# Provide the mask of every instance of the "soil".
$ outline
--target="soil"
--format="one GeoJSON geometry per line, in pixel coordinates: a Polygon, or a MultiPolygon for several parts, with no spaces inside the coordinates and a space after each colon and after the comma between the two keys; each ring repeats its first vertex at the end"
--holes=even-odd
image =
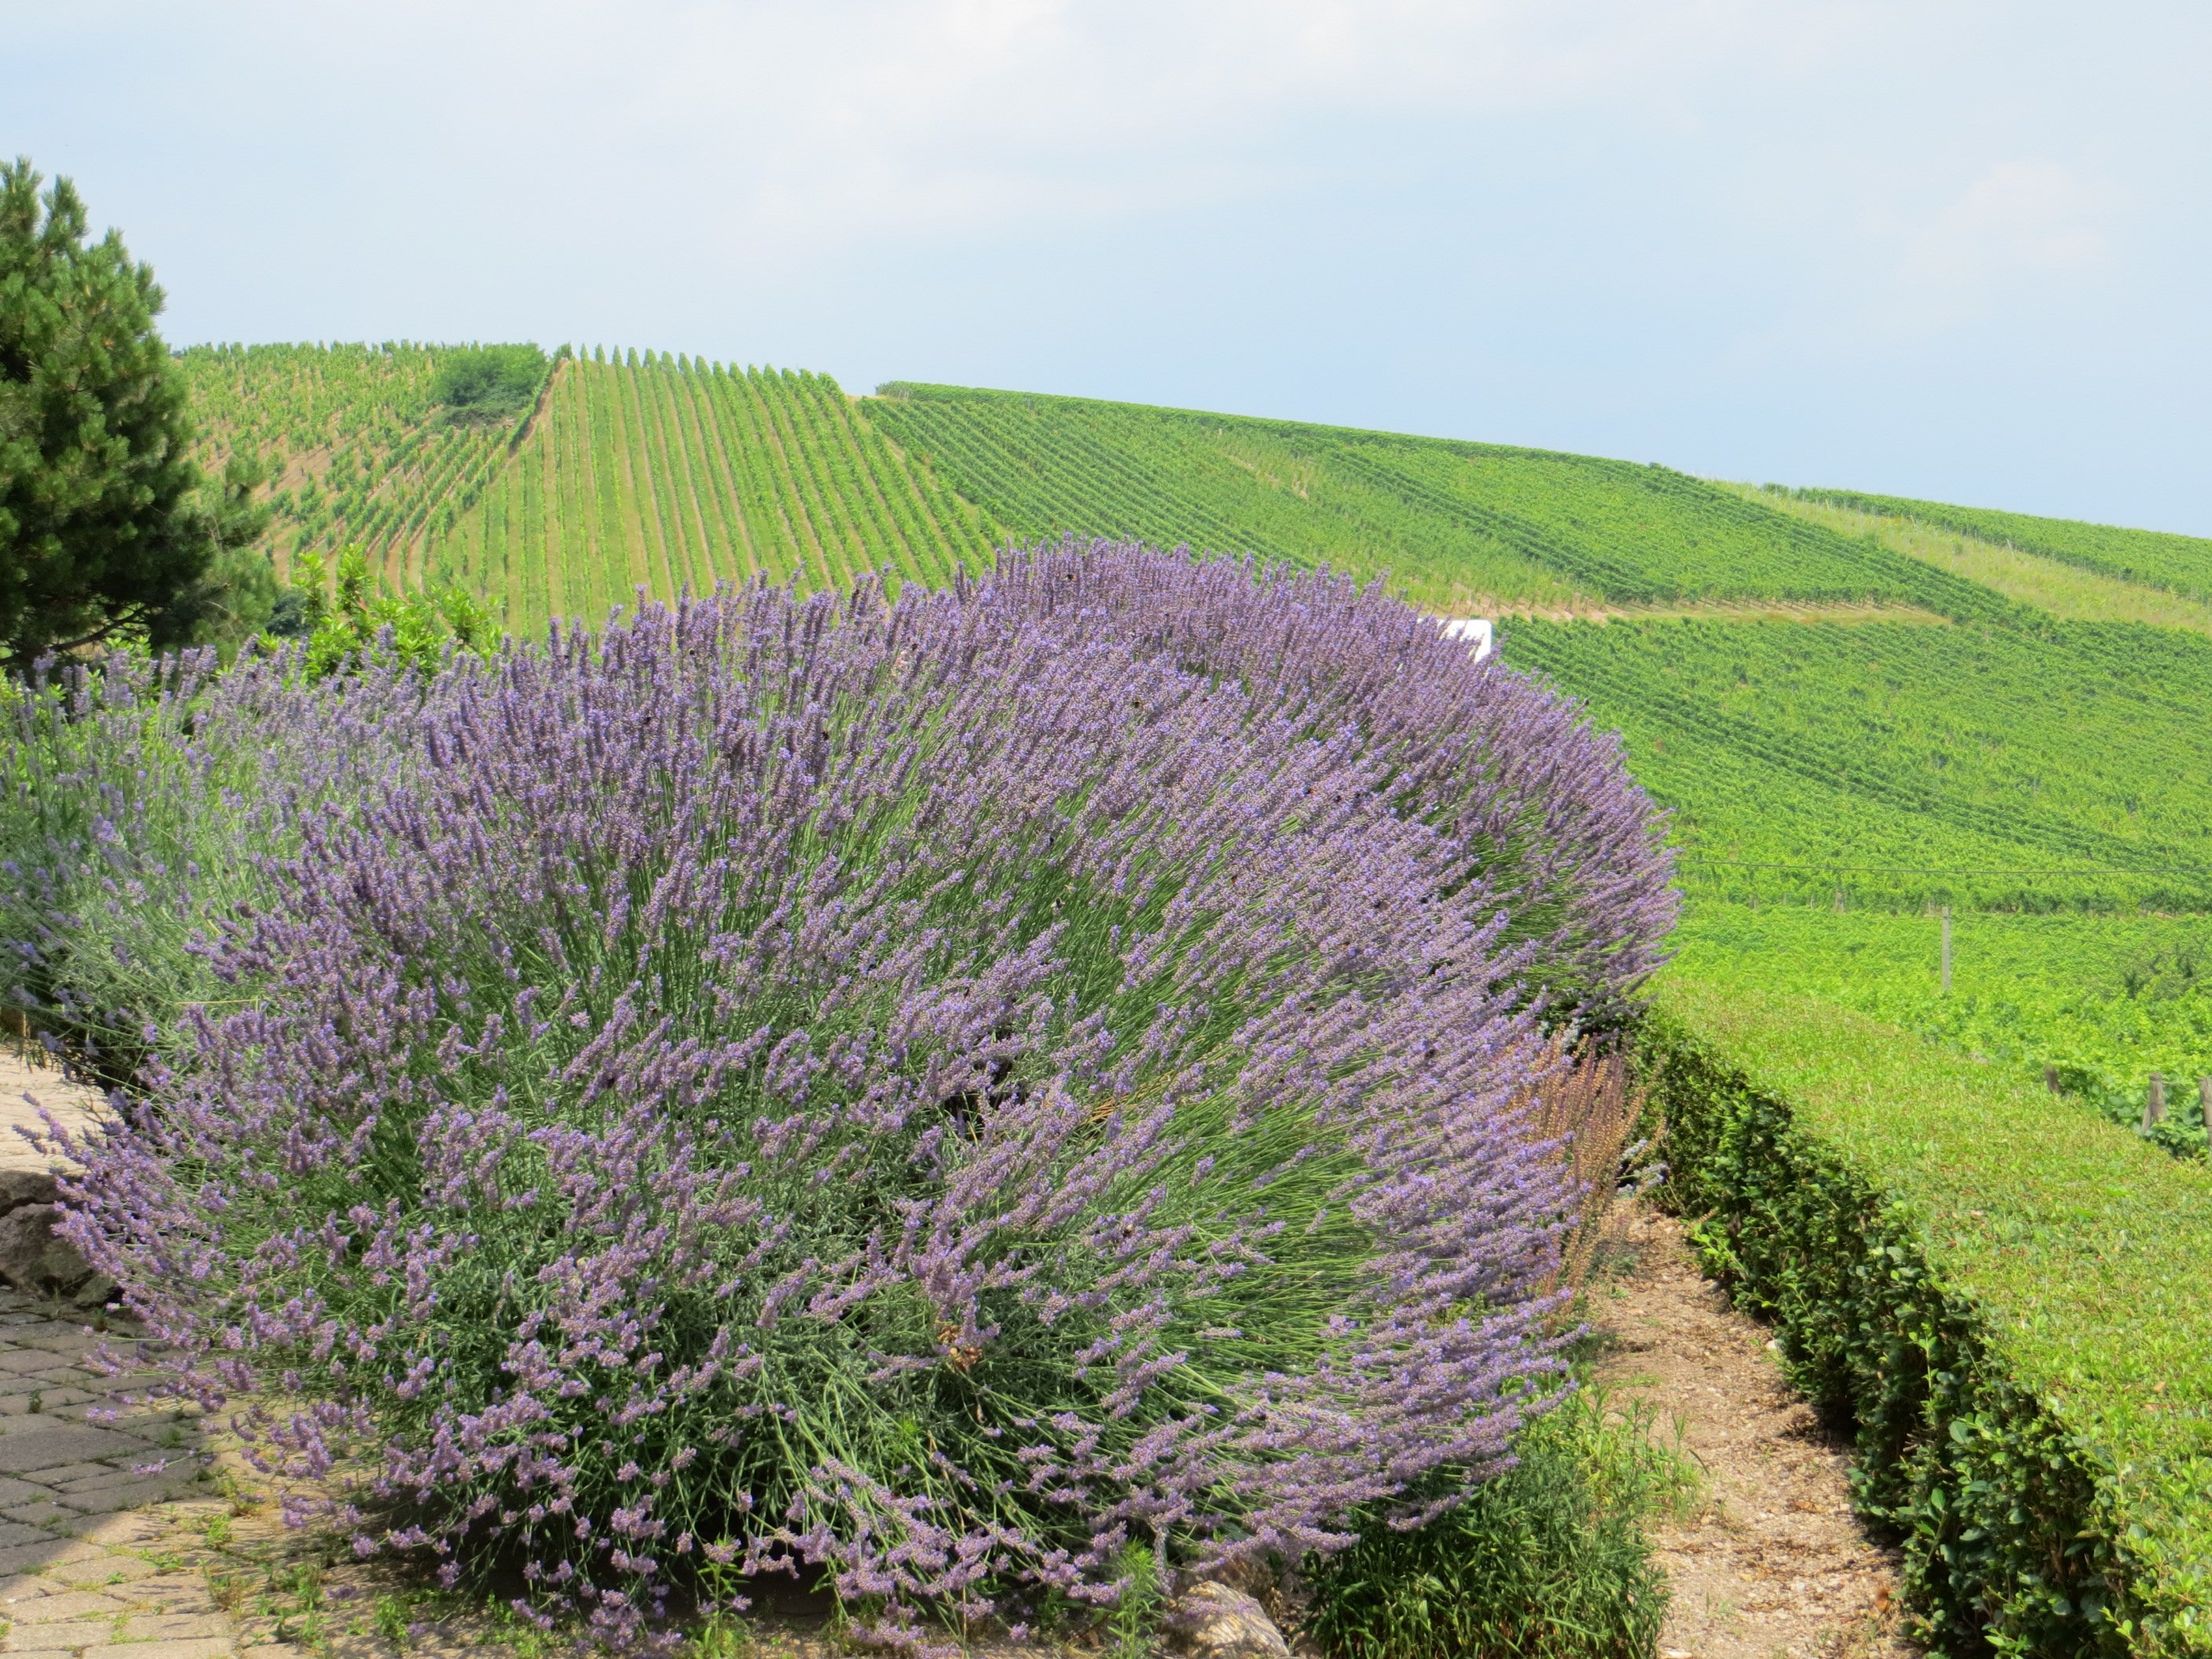
{"type": "Polygon", "coordinates": [[[1641,1400],[1655,1414],[1655,1431],[1692,1459],[1704,1487],[1681,1516],[1655,1526],[1655,1543],[1673,1592],[1660,1642],[1660,1659],[1899,1659],[1922,1652],[1903,1635],[1897,1555],[1869,1538],[1848,1504],[1847,1449],[1784,1378],[1768,1329],[1730,1307],[1723,1292],[1702,1275],[1675,1220],[1640,1204],[1624,1217],[1591,1297],[1593,1316],[1607,1341],[1598,1376],[1619,1401],[1641,1400]]]}

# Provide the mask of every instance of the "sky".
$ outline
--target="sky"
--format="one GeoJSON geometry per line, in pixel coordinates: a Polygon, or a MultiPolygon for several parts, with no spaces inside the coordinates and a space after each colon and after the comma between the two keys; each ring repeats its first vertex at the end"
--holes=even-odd
{"type": "Polygon", "coordinates": [[[165,285],[169,340],[515,339],[647,347],[830,372],[856,393],[892,379],[1013,387],[1604,453],[1735,480],[1850,487],[2212,536],[2212,7],[2187,3],[2042,4],[2041,0],[801,0],[121,3],[0,0],[0,149],[70,177],[165,285]]]}

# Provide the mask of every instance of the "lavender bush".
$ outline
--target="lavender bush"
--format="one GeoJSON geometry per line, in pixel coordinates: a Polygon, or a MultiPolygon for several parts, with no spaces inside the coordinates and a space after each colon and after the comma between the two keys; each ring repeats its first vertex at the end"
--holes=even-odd
{"type": "MultiPolygon", "coordinates": [[[[173,757],[164,782],[93,815],[89,911],[155,872],[175,915],[210,919],[127,1133],[92,1155],[66,1226],[176,1353],[179,1387],[205,1401],[270,1389],[299,1406],[260,1425],[265,1455],[299,1474],[356,1484],[358,1546],[519,1559],[540,1611],[578,1606],[609,1636],[635,1638],[676,1589],[811,1563],[902,1640],[921,1613],[1023,1620],[1047,1600],[1112,1601],[1134,1542],[1169,1569],[1339,1548],[1354,1512],[1413,1525],[1492,1468],[1558,1376],[1543,1319],[1573,1191],[1522,1104],[1551,1065],[1522,981],[1569,957],[1614,995],[1650,961],[1651,918],[1607,932],[1568,900],[1540,927],[1499,905],[1544,894],[1507,856],[1625,822],[1642,827],[1644,863],[1576,879],[1643,894],[1650,811],[1610,758],[1515,679],[1462,699],[1489,720],[1441,772],[1360,699],[1389,683],[1340,630],[1302,672],[1257,672],[1259,643],[1212,659],[1036,595],[1049,554],[957,595],[807,601],[757,588],[420,678],[390,665],[307,687],[288,660],[241,666],[166,722],[122,697],[108,727],[173,757]],[[1547,817],[1565,773],[1478,749],[1534,734],[1599,770],[1547,817]]],[[[1207,599],[1248,630],[1294,583],[1207,599]]],[[[1124,587],[1180,580],[1162,556],[1121,555],[1124,587]]],[[[1378,659],[1395,649],[1373,596],[1347,596],[1378,659]]],[[[1435,674],[1495,678],[1442,653],[1435,674]]]]}
{"type": "Polygon", "coordinates": [[[1431,621],[1372,583],[1364,587],[1350,578],[1073,539],[1009,552],[973,595],[978,602],[1097,629],[1197,673],[1235,679],[1312,732],[1359,730],[1394,805],[1462,842],[1471,860],[1462,902],[1508,914],[1508,938],[1535,945],[1530,977],[1584,1030],[1614,1024],[1629,1012],[1634,991],[1659,963],[1679,905],[1651,800],[1627,780],[1617,738],[1591,730],[1578,705],[1492,657],[1478,665],[1431,621]]]}

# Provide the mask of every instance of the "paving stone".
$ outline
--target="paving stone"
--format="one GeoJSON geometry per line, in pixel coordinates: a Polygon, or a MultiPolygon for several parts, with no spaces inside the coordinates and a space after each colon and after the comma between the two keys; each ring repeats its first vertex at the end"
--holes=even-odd
{"type": "Polygon", "coordinates": [[[85,1551],[85,1554],[67,1558],[44,1570],[44,1577],[77,1585],[98,1585],[117,1581],[126,1582],[152,1576],[158,1571],[153,1565],[134,1557],[99,1550],[70,1540],[64,1547],[85,1551]]]}
{"type": "Polygon", "coordinates": [[[61,1486],[72,1480],[110,1472],[108,1465],[98,1462],[78,1462],[58,1464],[52,1468],[22,1470],[23,1479],[50,1488],[61,1486]]]}
{"type": "Polygon", "coordinates": [[[228,1638],[202,1638],[94,1646],[86,1650],[85,1659],[219,1659],[235,1651],[228,1638]]]}
{"type": "Polygon", "coordinates": [[[52,1650],[25,1650],[19,1655],[15,1656],[15,1659],[74,1659],[69,1650],[64,1649],[52,1650]]]}
{"type": "Polygon", "coordinates": [[[30,1483],[8,1477],[0,1477],[0,1512],[3,1512],[6,1505],[46,1500],[52,1495],[43,1489],[30,1483]]]}
{"type": "Polygon", "coordinates": [[[77,1649],[114,1642],[116,1625],[112,1619],[13,1627],[3,1646],[10,1653],[30,1650],[77,1649]]]}
{"type": "Polygon", "coordinates": [[[63,1492],[56,1501],[65,1508],[86,1514],[101,1514],[138,1508],[161,1501],[191,1487],[198,1480],[198,1471],[187,1471],[152,1479],[143,1479],[131,1485],[111,1486],[98,1491],[63,1492]]]}
{"type": "Polygon", "coordinates": [[[110,1547],[127,1547],[150,1544],[161,1540],[169,1531],[157,1514],[145,1511],[124,1511],[96,1516],[70,1515],[49,1528],[86,1541],[110,1547]]]}
{"type": "Polygon", "coordinates": [[[45,1572],[51,1576],[50,1569],[55,1565],[92,1558],[106,1559],[106,1551],[71,1540],[55,1538],[52,1541],[0,1548],[0,1574],[26,1571],[45,1572]]]}
{"type": "Polygon", "coordinates": [[[69,1518],[73,1512],[61,1508],[48,1497],[33,1503],[13,1505],[0,1510],[0,1514],[9,1520],[43,1528],[51,1522],[69,1518]]]}
{"type": "Polygon", "coordinates": [[[108,1595],[121,1595],[143,1608],[167,1608],[172,1613],[203,1613],[213,1604],[208,1601],[208,1579],[205,1573],[165,1573],[108,1590],[108,1595]]]}
{"type": "Polygon", "coordinates": [[[0,1523],[0,1547],[37,1541],[41,1538],[41,1528],[33,1525],[11,1522],[0,1523]]]}
{"type": "Polygon", "coordinates": [[[0,1351],[0,1372],[25,1373],[47,1369],[54,1363],[52,1353],[47,1349],[11,1346],[0,1351]]]}
{"type": "Polygon", "coordinates": [[[87,1424],[65,1422],[37,1415],[10,1419],[0,1425],[0,1473],[20,1475],[31,1471],[152,1450],[140,1440],[87,1424]]]}
{"type": "Polygon", "coordinates": [[[108,1595],[85,1590],[70,1590],[49,1595],[25,1598],[21,1604],[7,1603],[6,1615],[18,1625],[53,1623],[66,1620],[89,1620],[104,1616],[121,1615],[127,1610],[125,1603],[108,1595]]]}
{"type": "Polygon", "coordinates": [[[122,1628],[121,1640],[131,1642],[218,1637],[228,1639],[231,1632],[228,1620],[217,1613],[191,1614],[168,1613],[138,1615],[127,1618],[122,1628]]]}
{"type": "MultiPolygon", "coordinates": [[[[66,1493],[91,1492],[118,1486],[144,1483],[149,1477],[131,1465],[121,1468],[100,1467],[95,1473],[65,1481],[51,1481],[66,1493]]],[[[148,1456],[145,1461],[149,1462],[162,1462],[161,1458],[148,1456]]],[[[165,1476],[175,1471],[172,1469],[162,1472],[165,1476]]]]}

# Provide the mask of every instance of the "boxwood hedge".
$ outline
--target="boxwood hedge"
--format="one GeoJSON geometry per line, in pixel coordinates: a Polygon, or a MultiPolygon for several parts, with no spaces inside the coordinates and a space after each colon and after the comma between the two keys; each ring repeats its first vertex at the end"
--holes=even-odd
{"type": "Polygon", "coordinates": [[[1655,1103],[1666,1116],[1671,1193],[1707,1263],[1745,1307],[1772,1321],[1793,1379],[1855,1443],[1855,1497],[1863,1514],[1903,1547],[1908,1600],[1939,1652],[2074,1655],[2212,1654],[2212,1169],[2179,1161],[2063,1100],[2009,1083],[1968,1059],[1824,1003],[1747,994],[1672,977],[1656,996],[1640,1060],[1655,1103]]]}

